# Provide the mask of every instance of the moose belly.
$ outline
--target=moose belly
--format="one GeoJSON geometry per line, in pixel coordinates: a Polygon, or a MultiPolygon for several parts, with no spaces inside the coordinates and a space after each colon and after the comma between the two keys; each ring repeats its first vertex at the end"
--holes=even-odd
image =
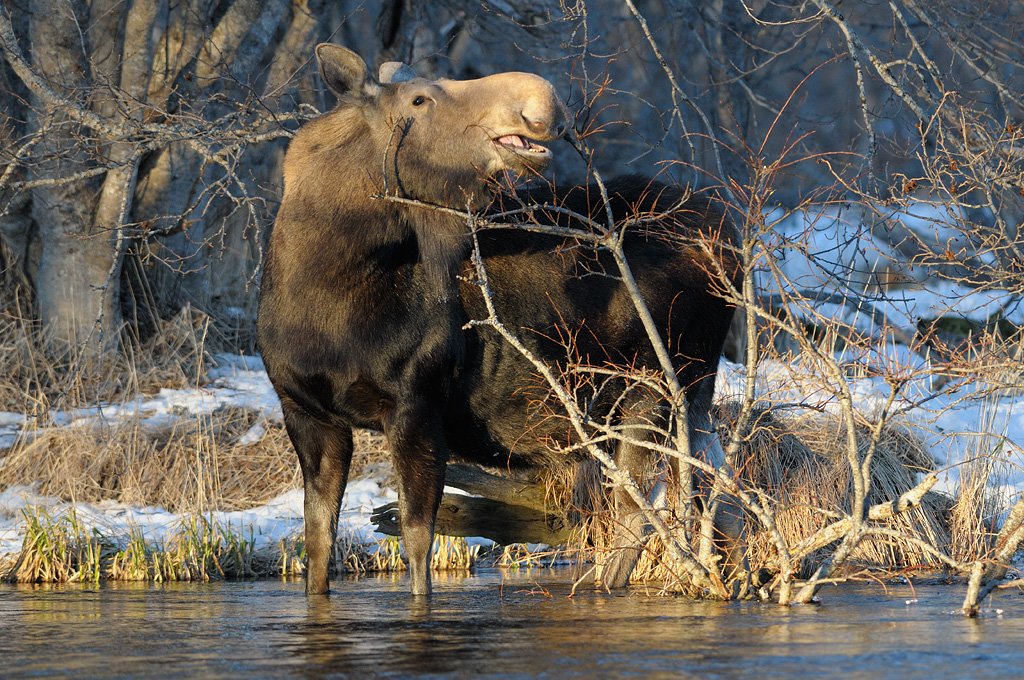
{"type": "Polygon", "coordinates": [[[495,467],[549,467],[569,464],[571,456],[559,451],[572,442],[571,429],[567,420],[561,416],[547,386],[531,364],[507,343],[474,337],[467,342],[466,360],[451,391],[445,414],[446,437],[453,454],[456,458],[495,467]]]}

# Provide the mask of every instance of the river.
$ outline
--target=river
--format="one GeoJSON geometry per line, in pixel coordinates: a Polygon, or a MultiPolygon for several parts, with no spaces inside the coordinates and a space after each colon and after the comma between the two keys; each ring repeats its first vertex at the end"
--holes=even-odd
{"type": "Polygon", "coordinates": [[[715,603],[646,595],[639,591],[613,595],[584,589],[569,597],[571,583],[566,572],[541,570],[514,574],[485,569],[474,575],[439,575],[430,603],[413,601],[401,576],[335,581],[333,596],[305,599],[301,583],[270,580],[200,584],[121,584],[50,586],[0,585],[0,677],[169,678],[452,677],[686,677],[1007,678],[1024,676],[1024,594],[1000,593],[979,620],[967,620],[958,614],[962,587],[856,585],[825,588],[820,605],[785,608],[757,603],[715,603]]]}

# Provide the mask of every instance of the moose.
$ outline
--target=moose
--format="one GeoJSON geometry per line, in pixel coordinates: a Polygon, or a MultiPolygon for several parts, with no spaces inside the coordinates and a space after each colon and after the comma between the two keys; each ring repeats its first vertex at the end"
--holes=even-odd
{"type": "MultiPolygon", "coordinates": [[[[385,433],[398,481],[400,526],[414,596],[431,594],[430,560],[435,522],[449,458],[501,468],[567,465],[568,457],[553,450],[552,443],[572,439],[565,419],[538,416],[537,368],[486,325],[466,323],[488,315],[471,259],[471,229],[465,216],[486,211],[495,199],[495,177],[540,174],[553,152],[542,144],[563,138],[569,126],[567,110],[551,83],[536,75],[509,71],[472,80],[423,79],[405,64],[385,62],[374,79],[360,55],[327,42],[315,48],[320,76],[337,98],[336,108],[303,126],[292,139],[284,161],[284,192],[270,240],[261,286],[256,338],[303,472],[307,567],[306,594],[328,593],[330,557],[353,451],[352,428],[373,428],[385,433]]],[[[734,237],[728,219],[708,200],[651,180],[625,176],[598,186],[521,188],[517,204],[565,206],[547,214],[553,224],[584,214],[603,222],[607,216],[658,215],[655,224],[625,234],[625,251],[650,313],[664,333],[686,395],[691,445],[716,463],[723,457],[710,417],[716,368],[734,310],[712,290],[708,251],[685,245],[698,236],[727,242],[734,237]]],[[[478,251],[487,272],[496,312],[543,361],[562,366],[567,360],[564,338],[572,336],[578,356],[656,368],[658,364],[633,302],[616,276],[596,275],[602,254],[566,246],[564,237],[520,229],[478,231],[478,251]]],[[[617,405],[623,419],[656,417],[662,411],[650,395],[617,405]]],[[[650,456],[635,441],[614,451],[619,465],[640,470],[650,456]]],[[[626,586],[639,545],[604,577],[607,587],[626,586]]],[[[740,271],[728,248],[719,250],[718,271],[728,271],[736,284],[740,271]]],[[[620,512],[638,511],[625,497],[620,512]]]]}

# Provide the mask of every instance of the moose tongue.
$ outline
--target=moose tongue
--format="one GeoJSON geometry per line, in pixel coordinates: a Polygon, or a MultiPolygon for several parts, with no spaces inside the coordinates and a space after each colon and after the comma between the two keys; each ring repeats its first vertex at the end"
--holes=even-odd
{"type": "Polygon", "coordinates": [[[506,135],[497,140],[500,144],[522,148],[528,148],[524,140],[519,135],[506,135]]]}

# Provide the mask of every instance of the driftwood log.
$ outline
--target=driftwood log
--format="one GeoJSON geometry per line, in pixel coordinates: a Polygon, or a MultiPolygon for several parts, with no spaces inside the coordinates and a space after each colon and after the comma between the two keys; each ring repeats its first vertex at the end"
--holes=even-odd
{"type": "MultiPolygon", "coordinates": [[[[565,515],[545,501],[543,489],[535,483],[498,476],[471,465],[449,464],[446,471],[446,485],[474,495],[444,494],[435,521],[435,533],[453,536],[475,536],[486,537],[500,544],[507,544],[527,542],[554,545],[567,541],[571,526],[565,515]]],[[[397,502],[374,508],[371,518],[378,532],[395,536],[402,535],[397,502]]]]}

